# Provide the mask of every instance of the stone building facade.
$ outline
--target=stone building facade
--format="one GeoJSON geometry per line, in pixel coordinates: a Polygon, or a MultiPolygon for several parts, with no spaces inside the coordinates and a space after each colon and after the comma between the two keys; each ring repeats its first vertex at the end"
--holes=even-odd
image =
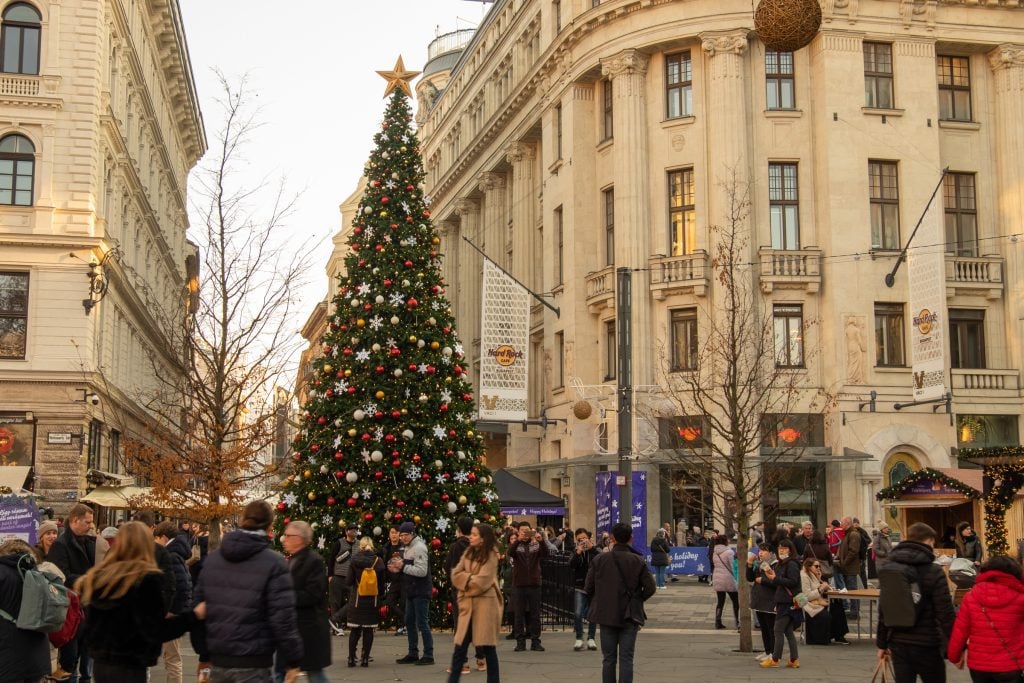
{"type": "Polygon", "coordinates": [[[196,248],[187,241],[186,186],[188,174],[207,147],[177,0],[132,3],[127,0],[31,0],[3,3],[0,9],[5,58],[0,66],[0,212],[0,424],[14,437],[5,464],[33,467],[24,483],[60,512],[96,484],[126,483],[118,462],[124,432],[144,434],[149,420],[139,398],[156,385],[150,355],[168,347],[153,318],[157,310],[186,322],[189,287],[197,276],[196,248]]]}
{"type": "MultiPolygon", "coordinates": [[[[654,397],[672,374],[692,371],[692,349],[720,315],[720,285],[710,274],[716,231],[727,219],[731,177],[750,192],[751,210],[744,224],[752,282],[767,315],[791,343],[775,350],[811,393],[835,396],[828,408],[807,409],[796,429],[807,448],[765,496],[765,513],[773,521],[810,519],[820,527],[841,514],[857,515],[868,525],[894,512],[875,503],[874,493],[921,466],[956,468],[956,446],[1020,443],[1024,352],[1024,128],[1024,7],[1016,2],[865,0],[824,2],[822,29],[810,45],[793,53],[769,51],[755,34],[750,3],[695,0],[498,0],[456,60],[436,65],[431,54],[418,87],[420,133],[433,215],[443,235],[444,266],[462,335],[479,360],[480,258],[460,242],[465,235],[534,291],[549,294],[561,316],[535,304],[532,323],[530,417],[556,421],[497,429],[490,442],[507,451],[508,469],[568,501],[572,526],[594,525],[596,473],[615,468],[615,268],[628,266],[633,272],[633,385],[654,397]],[[930,218],[946,241],[914,247],[943,251],[949,343],[945,360],[950,405],[900,406],[912,400],[910,295],[905,265],[891,289],[883,283],[941,178],[930,218]],[[570,410],[580,398],[592,401],[595,415],[579,421],[570,410]]],[[[666,429],[681,417],[662,415],[633,429],[637,466],[648,472],[648,529],[667,521],[686,527],[714,524],[712,513],[723,501],[685,502],[673,492],[693,488],[667,458],[666,429]]]]}

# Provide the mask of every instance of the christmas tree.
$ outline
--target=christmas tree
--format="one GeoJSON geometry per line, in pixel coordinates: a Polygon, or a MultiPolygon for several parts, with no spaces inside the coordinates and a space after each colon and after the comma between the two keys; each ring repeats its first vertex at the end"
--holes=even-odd
{"type": "MultiPolygon", "coordinates": [[[[368,183],[352,227],[345,264],[328,331],[322,341],[323,357],[316,361],[307,404],[302,407],[303,427],[294,444],[295,471],[287,480],[278,511],[278,533],[289,520],[305,520],[314,527],[314,547],[326,555],[348,523],[355,523],[379,545],[387,539],[388,526],[411,520],[430,549],[435,598],[448,595],[448,580],[443,567],[458,517],[465,515],[494,525],[500,522],[498,500],[482,456],[482,438],[474,432],[474,402],[463,353],[439,268],[438,243],[422,193],[423,170],[409,104],[408,74],[400,64],[388,74],[391,96],[364,173],[368,183]]],[[[446,622],[449,600],[434,599],[430,619],[436,626],[446,622]]]]}

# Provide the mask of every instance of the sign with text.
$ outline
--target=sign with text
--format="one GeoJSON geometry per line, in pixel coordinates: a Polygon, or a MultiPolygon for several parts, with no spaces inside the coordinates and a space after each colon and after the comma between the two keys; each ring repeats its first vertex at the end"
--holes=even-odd
{"type": "MultiPolygon", "coordinates": [[[[694,575],[701,576],[710,574],[708,551],[707,547],[685,547],[674,547],[670,549],[670,562],[668,573],[674,575],[694,575]]],[[[651,554],[649,548],[644,554],[649,565],[651,560],[651,554]]]]}
{"type": "MultiPolygon", "coordinates": [[[[915,241],[920,247],[911,246],[908,250],[909,303],[911,322],[910,348],[911,354],[913,399],[918,400],[928,400],[940,398],[945,395],[945,356],[947,316],[946,309],[945,256],[943,249],[933,246],[942,244],[945,238],[942,213],[933,201],[919,226],[915,241]]],[[[946,176],[947,181],[955,176],[946,176]]]]}
{"type": "MultiPolygon", "coordinates": [[[[625,477],[613,472],[598,472],[595,477],[595,530],[598,538],[604,532],[609,532],[619,519],[619,488],[616,484],[618,480],[625,477]]],[[[633,547],[643,554],[649,552],[647,534],[647,472],[632,472],[632,497],[631,524],[633,532],[633,547]]]]}
{"type": "Polygon", "coordinates": [[[488,259],[484,258],[481,329],[481,351],[479,401],[479,417],[483,420],[523,421],[527,419],[528,355],[530,324],[530,295],[527,290],[488,259]]]}
{"type": "Polygon", "coordinates": [[[12,495],[0,496],[0,543],[15,539],[22,540],[33,546],[38,541],[36,529],[38,512],[34,497],[30,496],[24,497],[12,495]]]}

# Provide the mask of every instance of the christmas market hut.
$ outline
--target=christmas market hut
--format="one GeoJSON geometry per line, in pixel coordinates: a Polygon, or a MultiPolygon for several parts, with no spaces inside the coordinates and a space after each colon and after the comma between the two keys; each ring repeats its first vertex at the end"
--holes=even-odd
{"type": "Polygon", "coordinates": [[[896,513],[896,525],[904,534],[909,525],[919,522],[925,522],[943,536],[960,522],[967,521],[981,536],[984,517],[982,498],[983,478],[981,469],[941,468],[923,468],[908,475],[896,483],[878,492],[876,497],[884,507],[896,513]]]}

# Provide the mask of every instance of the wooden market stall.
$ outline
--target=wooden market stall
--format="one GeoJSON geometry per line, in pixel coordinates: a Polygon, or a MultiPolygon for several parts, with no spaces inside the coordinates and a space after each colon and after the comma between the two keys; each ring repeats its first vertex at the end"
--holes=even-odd
{"type": "Polygon", "coordinates": [[[964,521],[969,522],[979,536],[983,538],[985,517],[982,498],[983,478],[981,470],[954,468],[924,468],[909,475],[895,484],[879,491],[876,497],[887,508],[895,509],[899,531],[904,535],[909,525],[919,522],[927,523],[941,536],[949,529],[964,521]]]}

